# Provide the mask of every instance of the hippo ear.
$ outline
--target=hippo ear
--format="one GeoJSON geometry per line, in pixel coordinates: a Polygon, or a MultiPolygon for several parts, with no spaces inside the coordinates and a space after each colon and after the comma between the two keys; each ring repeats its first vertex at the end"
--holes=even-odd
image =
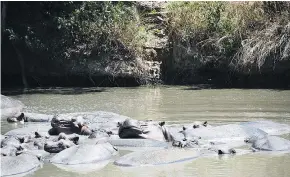
{"type": "Polygon", "coordinates": [[[164,126],[165,124],[164,120],[163,122],[160,122],[159,124],[160,126],[164,126]]]}
{"type": "Polygon", "coordinates": [[[35,138],[38,138],[43,137],[37,132],[35,132],[35,138]]]}
{"type": "Polygon", "coordinates": [[[24,113],[21,113],[20,116],[17,117],[17,120],[20,121],[24,120],[24,113]]]}
{"type": "Polygon", "coordinates": [[[121,125],[121,123],[119,121],[117,124],[117,127],[120,127],[121,125]]]}
{"type": "Polygon", "coordinates": [[[207,122],[206,120],[203,124],[204,127],[206,127],[208,123],[207,122]]]}
{"type": "Polygon", "coordinates": [[[236,150],[235,149],[231,149],[229,150],[231,154],[236,154],[236,150]]]}
{"type": "Polygon", "coordinates": [[[18,138],[20,143],[24,143],[25,139],[24,137],[19,137],[21,138],[18,138]]]}
{"type": "Polygon", "coordinates": [[[223,151],[219,149],[218,152],[219,156],[220,155],[225,153],[223,151]]]}
{"type": "Polygon", "coordinates": [[[78,144],[79,138],[78,136],[74,137],[70,140],[72,140],[74,144],[78,144]]]}

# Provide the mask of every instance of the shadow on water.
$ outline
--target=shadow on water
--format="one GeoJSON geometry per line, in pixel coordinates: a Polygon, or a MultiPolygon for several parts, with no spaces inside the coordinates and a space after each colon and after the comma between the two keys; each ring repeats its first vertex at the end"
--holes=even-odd
{"type": "Polygon", "coordinates": [[[189,86],[186,88],[182,88],[182,90],[197,90],[214,89],[241,89],[245,90],[260,89],[265,89],[275,91],[281,91],[290,90],[290,88],[288,87],[276,87],[278,88],[274,87],[230,87],[216,86],[208,84],[196,84],[198,85],[193,85],[189,86]]]}
{"type": "Polygon", "coordinates": [[[107,90],[104,88],[94,87],[86,88],[76,87],[72,88],[56,87],[52,87],[48,88],[43,88],[25,89],[19,89],[3,90],[2,89],[1,94],[9,96],[19,95],[24,94],[53,94],[70,95],[76,95],[88,93],[104,92],[107,90]]]}

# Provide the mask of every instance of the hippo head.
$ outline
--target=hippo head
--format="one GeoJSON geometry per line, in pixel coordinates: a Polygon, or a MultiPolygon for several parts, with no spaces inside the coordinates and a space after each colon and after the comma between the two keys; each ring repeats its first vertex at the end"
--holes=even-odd
{"type": "Polygon", "coordinates": [[[257,140],[262,138],[256,136],[253,136],[245,138],[244,142],[247,143],[253,143],[257,140]]]}
{"type": "Polygon", "coordinates": [[[197,146],[198,145],[198,141],[194,139],[195,140],[189,140],[185,138],[181,141],[173,141],[172,146],[174,146],[182,148],[187,147],[192,148],[197,146]]]}
{"type": "Polygon", "coordinates": [[[127,119],[122,123],[118,123],[119,127],[118,133],[120,138],[143,138],[139,136],[143,133],[141,128],[138,127],[137,123],[136,123],[129,119],[127,119]]]}
{"type": "Polygon", "coordinates": [[[196,122],[194,122],[193,127],[194,129],[203,127],[207,127],[208,124],[207,121],[206,121],[202,123],[198,121],[196,122]]]}
{"type": "Polygon", "coordinates": [[[217,152],[219,155],[226,154],[236,154],[236,150],[234,149],[222,150],[224,149],[218,149],[217,152]]]}
{"type": "Polygon", "coordinates": [[[44,150],[50,153],[56,153],[60,152],[65,149],[66,149],[75,145],[72,141],[68,140],[64,140],[62,139],[56,142],[46,142],[44,145],[44,150]]]}

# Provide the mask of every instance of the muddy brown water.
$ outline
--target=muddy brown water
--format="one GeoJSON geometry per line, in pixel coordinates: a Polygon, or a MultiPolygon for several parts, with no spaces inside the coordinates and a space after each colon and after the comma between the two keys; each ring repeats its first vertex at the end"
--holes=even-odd
{"type": "MultiPolygon", "coordinates": [[[[211,124],[215,125],[228,123],[248,121],[264,119],[282,123],[290,124],[290,91],[249,89],[221,89],[189,90],[185,87],[164,87],[151,88],[147,87],[131,88],[106,88],[101,92],[91,92],[80,94],[55,94],[57,93],[46,94],[40,93],[15,95],[11,97],[21,100],[26,106],[25,111],[51,114],[86,111],[109,111],[128,116],[136,119],[143,120],[149,119],[156,120],[164,120],[170,123],[178,123],[191,122],[197,120],[206,120],[211,124]]],[[[87,177],[104,176],[156,176],[160,177],[167,176],[201,176],[210,177],[223,176],[246,177],[290,177],[290,154],[277,154],[273,155],[256,153],[237,156],[229,156],[205,158],[201,158],[182,164],[177,164],[168,166],[129,168],[115,166],[112,162],[102,169],[86,174],[79,174],[62,170],[51,164],[44,164],[41,169],[27,176],[55,177],[56,176],[62,177],[77,176],[87,177]]],[[[13,129],[24,125],[8,124],[5,120],[1,120],[1,134],[13,129]]],[[[286,139],[290,139],[290,135],[285,135],[286,139]]],[[[120,155],[128,153],[122,151],[120,155]]]]}

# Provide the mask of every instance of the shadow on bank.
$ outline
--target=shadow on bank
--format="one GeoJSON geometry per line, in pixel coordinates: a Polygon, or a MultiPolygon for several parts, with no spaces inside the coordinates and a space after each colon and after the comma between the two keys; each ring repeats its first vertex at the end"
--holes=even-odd
{"type": "Polygon", "coordinates": [[[1,93],[2,94],[9,96],[24,94],[53,94],[70,95],[76,95],[90,93],[104,92],[107,90],[104,88],[95,87],[85,88],[77,87],[71,88],[55,87],[51,87],[49,88],[40,88],[22,89],[10,89],[2,90],[1,93]]]}

